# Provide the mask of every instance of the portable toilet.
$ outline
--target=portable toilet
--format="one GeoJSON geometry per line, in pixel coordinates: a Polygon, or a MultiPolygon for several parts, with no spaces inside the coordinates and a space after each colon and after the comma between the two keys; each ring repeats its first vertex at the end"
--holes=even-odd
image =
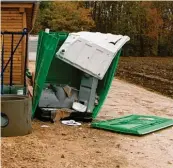
{"type": "Polygon", "coordinates": [[[37,51],[36,66],[35,78],[33,92],[33,101],[32,114],[34,118],[37,107],[39,107],[45,110],[46,108],[50,110],[54,109],[63,108],[68,108],[76,110],[80,109],[81,114],[90,113],[94,119],[100,110],[106,98],[116,71],[116,70],[121,52],[121,49],[126,42],[130,40],[130,38],[126,36],[118,35],[113,36],[109,34],[93,34],[89,33],[88,35],[83,32],[75,33],[56,32],[52,32],[48,33],[41,31],[39,35],[37,51]],[[105,40],[105,38],[107,39],[106,43],[101,44],[100,42],[105,40]],[[98,36],[104,37],[100,40],[98,36]],[[97,42],[91,39],[99,40],[97,42]],[[90,39],[86,38],[90,35],[90,39]]]}

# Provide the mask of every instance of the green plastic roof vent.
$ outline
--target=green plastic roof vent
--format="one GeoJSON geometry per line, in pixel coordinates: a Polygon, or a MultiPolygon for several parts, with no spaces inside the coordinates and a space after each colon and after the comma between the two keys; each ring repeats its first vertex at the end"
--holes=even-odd
{"type": "Polygon", "coordinates": [[[91,125],[92,127],[104,129],[116,132],[124,133],[129,134],[139,135],[143,135],[159,130],[173,125],[173,120],[171,119],[163,118],[155,116],[134,115],[133,115],[123,117],[114,119],[103,121],[93,122],[91,125]]]}

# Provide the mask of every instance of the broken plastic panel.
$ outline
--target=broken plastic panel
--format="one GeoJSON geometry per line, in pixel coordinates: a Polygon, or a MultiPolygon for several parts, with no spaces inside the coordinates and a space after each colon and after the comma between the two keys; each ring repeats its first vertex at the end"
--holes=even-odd
{"type": "Polygon", "coordinates": [[[139,135],[143,135],[159,130],[173,125],[173,121],[172,119],[157,117],[158,116],[153,116],[135,115],[129,115],[131,116],[127,116],[110,120],[94,122],[92,123],[92,127],[109,130],[111,131],[123,133],[130,134],[139,135]]]}

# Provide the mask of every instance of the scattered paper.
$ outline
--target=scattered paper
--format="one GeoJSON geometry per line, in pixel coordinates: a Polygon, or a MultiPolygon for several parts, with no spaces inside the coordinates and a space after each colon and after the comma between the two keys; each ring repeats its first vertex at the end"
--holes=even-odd
{"type": "Polygon", "coordinates": [[[66,125],[75,126],[80,126],[82,124],[73,120],[62,120],[61,123],[66,125]]]}

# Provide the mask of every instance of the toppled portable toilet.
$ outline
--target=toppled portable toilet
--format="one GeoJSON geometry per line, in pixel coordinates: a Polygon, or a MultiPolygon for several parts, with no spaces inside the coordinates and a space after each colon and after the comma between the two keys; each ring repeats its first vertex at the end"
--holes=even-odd
{"type": "Polygon", "coordinates": [[[110,88],[118,63],[122,47],[130,38],[127,36],[98,33],[85,32],[71,33],[69,34],[61,32],[53,33],[48,33],[41,31],[39,34],[36,63],[36,72],[35,74],[33,104],[32,113],[34,117],[37,106],[41,108],[57,109],[58,108],[69,108],[82,113],[91,113],[93,118],[96,117],[102,106],[110,88]]]}

